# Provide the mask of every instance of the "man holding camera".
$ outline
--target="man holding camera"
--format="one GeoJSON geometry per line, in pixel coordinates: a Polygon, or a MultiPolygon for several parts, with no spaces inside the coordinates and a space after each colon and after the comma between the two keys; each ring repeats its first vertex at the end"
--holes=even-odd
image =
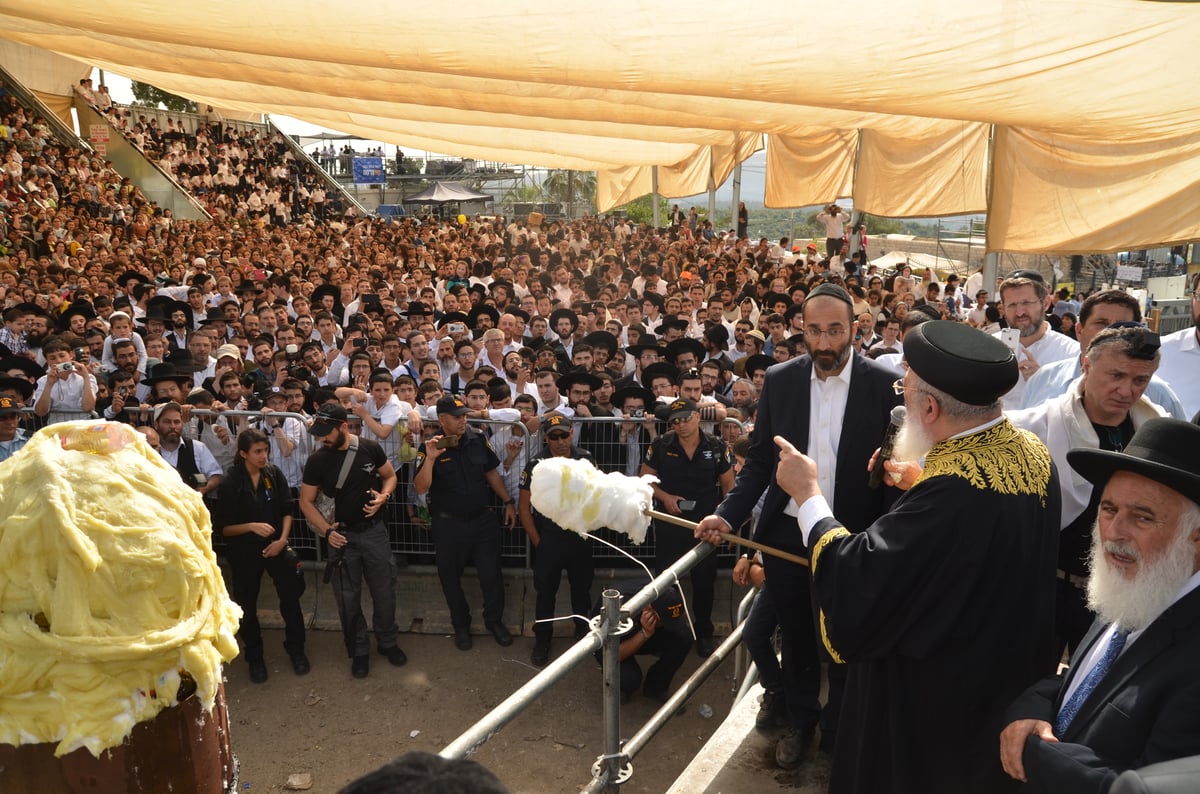
{"type": "Polygon", "coordinates": [[[451,615],[456,647],[464,652],[472,647],[470,608],[462,588],[461,577],[467,564],[475,564],[479,577],[484,599],[483,614],[485,626],[501,646],[512,645],[512,636],[503,622],[504,592],[501,571],[501,527],[489,505],[489,489],[505,504],[505,527],[512,528],[516,522],[515,504],[499,473],[500,461],[483,434],[478,430],[468,427],[466,416],[470,409],[463,397],[448,395],[438,400],[436,408],[442,432],[429,439],[418,456],[414,487],[417,494],[429,493],[433,535],[439,578],[451,615]]]}
{"type": "Polygon", "coordinates": [[[406,664],[406,654],[397,646],[396,603],[396,566],[390,546],[387,528],[379,513],[398,484],[395,471],[379,443],[350,435],[345,408],[332,403],[320,407],[308,432],[320,441],[320,447],[311,454],[304,468],[300,496],[300,507],[312,531],[329,542],[327,581],[331,580],[348,652],[352,659],[351,672],[356,679],[368,676],[370,642],[361,605],[361,588],[364,577],[373,603],[372,624],[378,650],[394,667],[406,664]],[[318,490],[334,500],[334,521],[330,521],[316,505],[318,490]]]}
{"type": "Polygon", "coordinates": [[[46,374],[37,381],[33,402],[36,415],[48,418],[48,423],[83,420],[95,408],[97,385],[95,377],[83,366],[74,361],[71,346],[62,338],[55,338],[46,342],[42,349],[46,362],[46,374]]]}

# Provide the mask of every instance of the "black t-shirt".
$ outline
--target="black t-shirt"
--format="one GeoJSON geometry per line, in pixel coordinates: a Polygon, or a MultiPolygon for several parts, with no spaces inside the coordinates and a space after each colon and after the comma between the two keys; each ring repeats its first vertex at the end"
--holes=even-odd
{"type": "Polygon", "coordinates": [[[382,486],[382,481],[379,471],[388,461],[382,447],[375,441],[359,438],[354,460],[341,491],[335,494],[345,456],[350,450],[332,450],[322,446],[311,454],[304,468],[302,482],[306,485],[316,485],[325,494],[335,498],[335,520],[349,526],[360,524],[368,520],[363,513],[364,506],[374,498],[368,491],[379,491],[382,486]]]}

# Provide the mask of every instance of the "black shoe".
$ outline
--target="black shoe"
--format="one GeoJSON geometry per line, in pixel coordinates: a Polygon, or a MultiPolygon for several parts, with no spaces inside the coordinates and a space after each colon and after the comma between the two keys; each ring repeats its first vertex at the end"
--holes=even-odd
{"type": "Polygon", "coordinates": [[[696,641],[696,651],[698,656],[702,658],[707,658],[711,656],[715,650],[715,645],[713,637],[699,637],[696,641]]]}
{"type": "Polygon", "coordinates": [[[361,679],[367,677],[369,670],[369,655],[354,656],[353,658],[351,670],[353,677],[361,679]]]}
{"type": "Polygon", "coordinates": [[[252,683],[261,684],[268,680],[268,670],[263,660],[260,659],[249,662],[249,676],[252,683]]]}
{"type": "Polygon", "coordinates": [[[777,765],[782,769],[789,770],[798,768],[802,763],[806,752],[816,731],[814,727],[803,729],[789,727],[782,737],[777,741],[775,757],[777,765]]]}
{"type": "Polygon", "coordinates": [[[295,675],[307,675],[310,671],[310,662],[302,650],[300,652],[289,654],[295,675]]]}
{"type": "Polygon", "coordinates": [[[539,668],[544,666],[548,663],[549,659],[551,645],[549,641],[536,640],[530,659],[532,665],[539,668]]]}
{"type": "Polygon", "coordinates": [[[758,730],[763,731],[784,727],[787,723],[788,719],[785,697],[782,692],[764,691],[761,700],[759,710],[756,716],[755,725],[758,730]]]}
{"type": "Polygon", "coordinates": [[[506,626],[502,623],[495,623],[486,627],[493,636],[498,644],[504,647],[512,646],[513,640],[512,636],[506,626]]]}
{"type": "Polygon", "coordinates": [[[407,661],[406,654],[398,647],[385,648],[379,649],[379,653],[387,658],[390,664],[397,667],[404,666],[407,661]]]}
{"type": "Polygon", "coordinates": [[[464,651],[471,650],[473,643],[471,634],[469,628],[459,628],[455,630],[455,645],[459,650],[464,651]]]}

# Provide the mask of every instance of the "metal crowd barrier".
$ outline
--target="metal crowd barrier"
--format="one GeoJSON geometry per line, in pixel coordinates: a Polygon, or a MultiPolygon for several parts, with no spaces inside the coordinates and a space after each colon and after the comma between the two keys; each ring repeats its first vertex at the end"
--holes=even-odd
{"type": "MultiPolygon", "coordinates": [[[[434,563],[434,551],[427,510],[412,489],[415,456],[424,442],[419,438],[407,448],[397,443],[398,454],[392,457],[399,480],[395,495],[386,507],[385,519],[393,553],[406,556],[413,563],[434,563]]],[[[578,444],[592,453],[601,469],[607,471],[637,471],[645,446],[639,446],[637,456],[632,455],[633,448],[619,442],[620,425],[626,421],[615,417],[580,418],[576,421],[578,444]]],[[[654,535],[650,533],[645,543],[636,546],[623,535],[605,529],[594,534],[621,550],[599,543],[593,545],[593,556],[596,561],[612,567],[637,567],[622,552],[649,564],[654,558],[654,535]]],[[[503,531],[501,552],[505,567],[530,567],[531,547],[520,525],[503,531]]],[[[323,561],[322,541],[308,529],[297,498],[290,543],[305,559],[323,561]]],[[[506,479],[512,497],[516,499],[519,476],[530,460],[542,450],[542,436],[539,432],[527,438],[513,463],[511,476],[506,479]]],[[[262,417],[298,419],[307,427],[310,418],[300,413],[226,410],[221,412],[192,407],[190,415],[199,418],[220,417],[251,418],[262,417]]],[[[472,425],[492,435],[504,429],[516,437],[519,423],[493,420],[470,420],[472,425]]],[[[300,436],[297,452],[305,461],[315,448],[314,439],[306,432],[300,436]]],[[[738,554],[735,550],[724,548],[717,553],[724,566],[729,567],[738,554]]],[[[32,415],[32,408],[25,408],[31,430],[40,429],[46,422],[32,415]]],[[[427,420],[424,425],[424,439],[439,432],[439,424],[427,420]]],[[[146,414],[145,423],[150,424],[149,408],[129,408],[131,414],[146,414]]],[[[71,418],[92,419],[101,418],[95,412],[74,414],[71,418]]],[[[224,539],[214,535],[214,549],[223,551],[224,539]]],[[[396,432],[407,434],[407,423],[402,421],[396,432]]],[[[185,425],[185,434],[192,438],[193,422],[185,425]]],[[[503,450],[495,450],[503,458],[503,450]]],[[[501,510],[497,499],[495,509],[501,510]]],[[[352,431],[355,417],[351,416],[352,431]]]]}
{"type": "Polygon", "coordinates": [[[630,629],[643,607],[652,602],[662,590],[674,584],[716,549],[707,543],[700,543],[623,604],[618,590],[606,590],[602,595],[602,614],[592,620],[590,634],[576,642],[554,661],[440,751],[439,755],[448,759],[465,759],[595,652],[601,651],[603,691],[603,752],[592,765],[590,783],[583,792],[616,792],[633,774],[632,760],[666,724],[717,668],[740,645],[745,617],[757,591],[751,590],[741,602],[738,621],[728,637],[644,724],[624,744],[621,739],[621,703],[619,645],[621,635],[630,629]]]}

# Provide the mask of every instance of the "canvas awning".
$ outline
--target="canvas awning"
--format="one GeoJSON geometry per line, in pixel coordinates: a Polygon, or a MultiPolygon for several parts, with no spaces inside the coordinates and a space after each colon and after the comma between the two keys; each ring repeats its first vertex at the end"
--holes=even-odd
{"type": "Polygon", "coordinates": [[[1126,0],[859,1],[848,24],[845,7],[811,0],[753,0],[717,19],[680,0],[615,0],[601,7],[572,2],[549,9],[531,0],[499,0],[452,15],[436,4],[380,4],[360,13],[336,13],[326,0],[217,0],[188,4],[101,0],[90,2],[0,0],[0,37],[72,57],[211,105],[290,115],[318,125],[403,146],[489,160],[597,171],[601,210],[650,191],[650,168],[658,165],[660,191],[669,197],[700,193],[766,140],[768,158],[766,203],[772,206],[805,206],[851,196],[857,208],[886,217],[988,212],[988,248],[1062,253],[1112,250],[1200,238],[1200,47],[1199,4],[1126,0]]]}
{"type": "Polygon", "coordinates": [[[451,202],[493,201],[494,197],[488,194],[481,193],[460,182],[448,181],[440,181],[404,200],[404,204],[442,204],[451,202]]]}

